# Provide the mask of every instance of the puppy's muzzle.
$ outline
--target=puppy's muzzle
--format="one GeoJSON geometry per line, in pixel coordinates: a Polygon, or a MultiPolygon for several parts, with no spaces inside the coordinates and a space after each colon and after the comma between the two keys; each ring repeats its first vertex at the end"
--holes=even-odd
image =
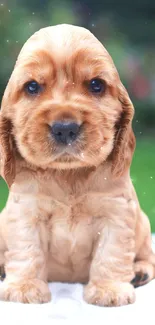
{"type": "Polygon", "coordinates": [[[73,122],[58,122],[60,121],[56,122],[51,126],[51,133],[54,138],[55,139],[57,143],[66,145],[69,144],[70,144],[76,140],[79,134],[80,128],[80,127],[77,123],[73,122]]]}

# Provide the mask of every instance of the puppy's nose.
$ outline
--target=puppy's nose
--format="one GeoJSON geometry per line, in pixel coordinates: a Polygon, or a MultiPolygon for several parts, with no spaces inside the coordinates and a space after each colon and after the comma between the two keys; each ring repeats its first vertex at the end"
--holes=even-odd
{"type": "Polygon", "coordinates": [[[77,123],[71,122],[56,122],[52,125],[51,130],[52,134],[55,139],[58,143],[67,145],[68,144],[76,140],[77,137],[79,132],[80,127],[77,123]]]}

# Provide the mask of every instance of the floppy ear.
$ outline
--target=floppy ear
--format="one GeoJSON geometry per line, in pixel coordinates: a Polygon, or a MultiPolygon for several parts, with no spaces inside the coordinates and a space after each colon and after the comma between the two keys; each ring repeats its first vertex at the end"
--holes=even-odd
{"type": "Polygon", "coordinates": [[[3,117],[2,112],[0,112],[0,174],[4,179],[8,185],[9,188],[12,184],[14,180],[15,174],[15,161],[13,149],[13,143],[11,131],[11,123],[7,118],[3,117]]]}
{"type": "Polygon", "coordinates": [[[132,161],[132,158],[134,151],[136,143],[135,137],[132,128],[132,121],[134,114],[134,108],[132,103],[126,90],[122,84],[120,84],[119,87],[119,101],[121,102],[122,108],[122,113],[119,121],[117,127],[115,138],[114,148],[112,154],[112,174],[117,177],[122,175],[123,173],[129,169],[132,161]]]}

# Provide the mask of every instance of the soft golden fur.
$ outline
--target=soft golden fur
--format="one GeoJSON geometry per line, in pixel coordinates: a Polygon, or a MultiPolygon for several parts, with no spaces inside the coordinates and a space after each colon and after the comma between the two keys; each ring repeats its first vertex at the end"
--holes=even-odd
{"type": "Polygon", "coordinates": [[[59,26],[45,28],[34,34],[26,43],[21,51],[3,97],[0,118],[0,136],[1,174],[10,188],[9,197],[5,208],[0,215],[0,263],[5,265],[6,277],[0,290],[0,298],[6,300],[37,303],[50,301],[50,296],[47,281],[59,281],[88,283],[84,289],[84,298],[89,303],[107,306],[133,303],[135,299],[134,287],[130,282],[134,279],[134,285],[144,284],[155,276],[155,259],[151,249],[151,238],[149,221],[140,208],[130,177],[129,171],[135,146],[135,138],[132,130],[133,106],[125,89],[120,80],[118,73],[110,56],[101,43],[86,29],[68,25],[57,25],[59,26]],[[82,127],[79,136],[75,142],[63,148],[56,144],[49,131],[49,125],[58,120],[76,121],[82,127]],[[105,92],[101,95],[95,95],[89,92],[88,83],[95,76],[105,81],[105,92]],[[42,93],[32,96],[25,92],[24,84],[31,80],[37,80],[42,86],[42,93]]]}

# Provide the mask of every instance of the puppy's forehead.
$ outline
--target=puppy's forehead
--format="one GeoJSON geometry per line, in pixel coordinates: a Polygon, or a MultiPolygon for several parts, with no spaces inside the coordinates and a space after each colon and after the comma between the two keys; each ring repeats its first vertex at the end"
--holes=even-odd
{"type": "Polygon", "coordinates": [[[103,46],[98,40],[91,32],[86,29],[82,27],[72,26],[74,25],[61,24],[63,25],[58,25],[45,28],[40,30],[30,37],[23,47],[19,55],[17,63],[23,59],[23,57],[27,57],[31,58],[36,56],[36,60],[40,51],[44,51],[57,59],[62,58],[66,58],[68,59],[73,56],[73,55],[83,51],[83,57],[91,57],[91,55],[93,59],[95,54],[97,60],[102,56],[106,57],[112,64],[112,60],[109,54],[103,46]]]}

